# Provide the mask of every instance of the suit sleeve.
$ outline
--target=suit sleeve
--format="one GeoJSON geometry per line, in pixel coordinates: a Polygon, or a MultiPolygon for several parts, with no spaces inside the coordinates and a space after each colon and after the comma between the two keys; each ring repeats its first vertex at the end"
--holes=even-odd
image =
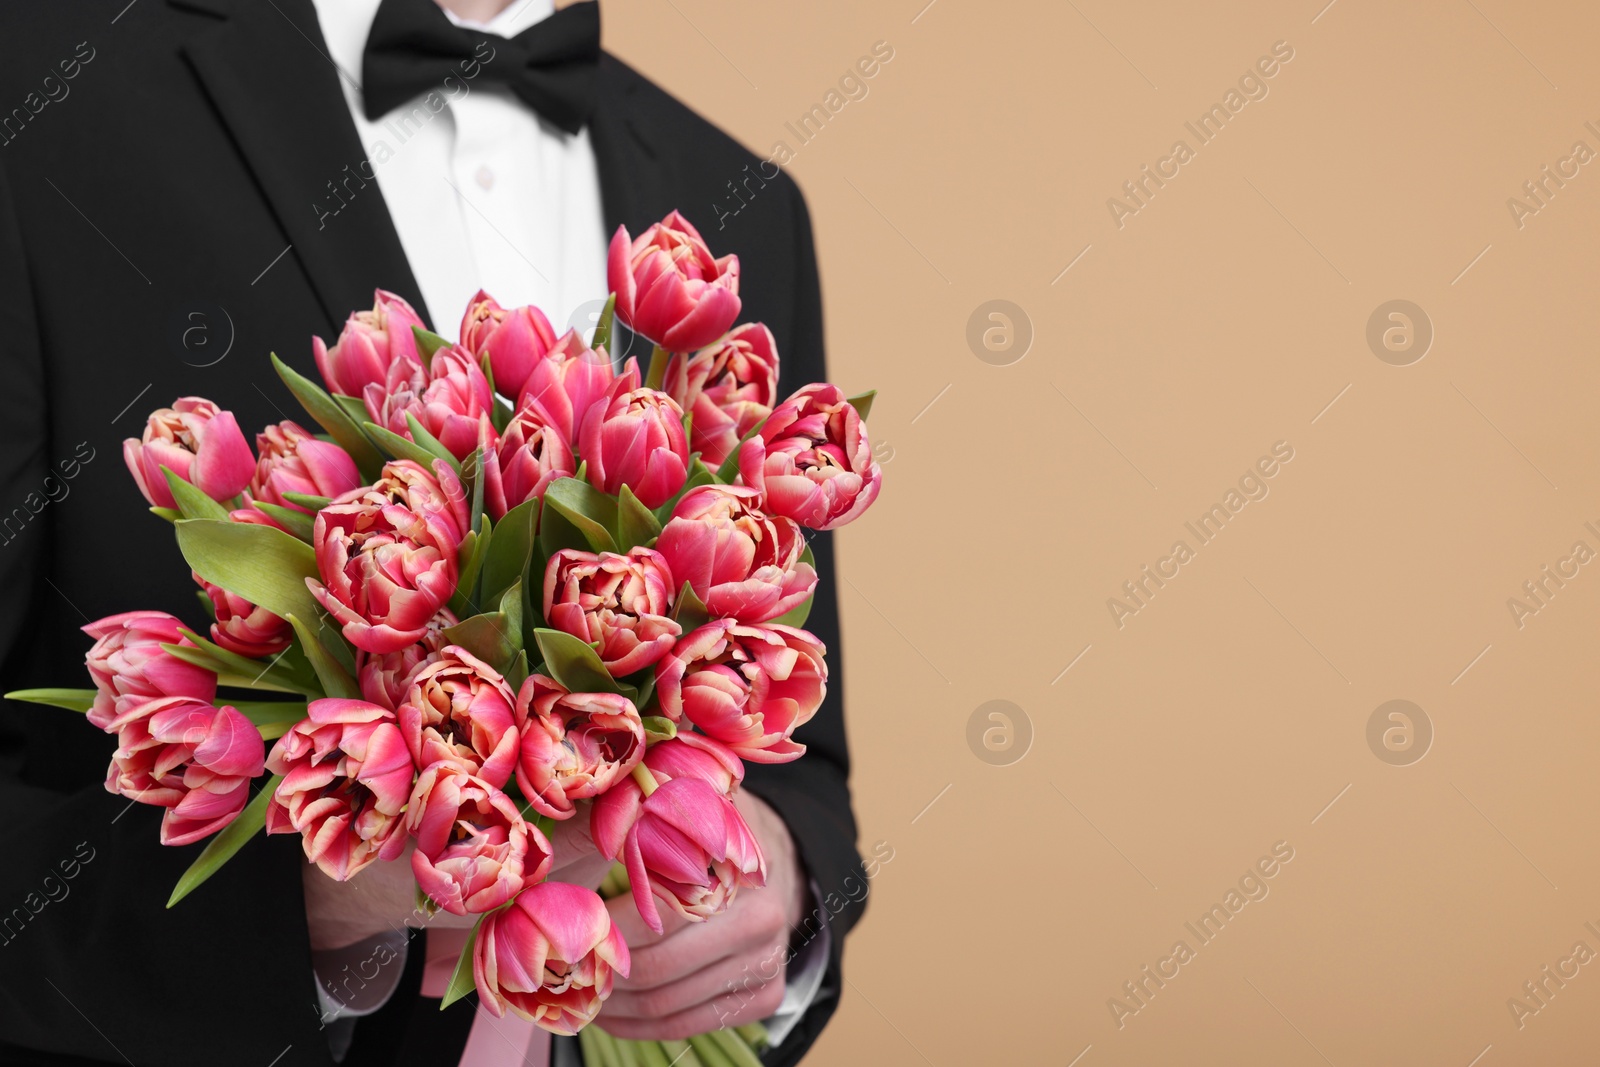
{"type": "MultiPolygon", "coordinates": [[[[224,1048],[260,1064],[292,1042],[278,1067],[326,1064],[326,1044],[319,1051],[309,959],[300,897],[298,862],[281,847],[250,847],[175,910],[165,908],[170,891],[199,848],[162,848],[156,841],[160,810],[111,796],[86,768],[110,757],[115,742],[66,710],[0,700],[0,1063],[56,1064],[130,1061],[144,1065],[217,1063],[224,1048]],[[236,980],[246,970],[254,980],[246,996],[236,980]]],[[[53,645],[84,619],[49,581],[57,539],[52,534],[55,505],[47,502],[51,460],[72,453],[52,440],[45,354],[12,179],[0,169],[0,468],[0,691],[39,686],[87,687],[86,674],[60,676],[65,653],[53,645]],[[40,621],[58,616],[72,620],[59,628],[40,621]]],[[[68,432],[92,432],[102,398],[88,380],[76,385],[68,432]]]]}
{"type": "MultiPolygon", "coordinates": [[[[816,716],[795,734],[807,747],[806,756],[789,764],[747,765],[746,786],[769,803],[784,818],[819,896],[793,936],[797,945],[817,936],[824,923],[831,929],[831,947],[821,991],[793,1032],[763,1059],[767,1064],[782,1067],[799,1062],[838,1007],[842,983],[841,960],[844,938],[866,908],[867,880],[856,845],[856,830],[848,783],[850,761],[843,712],[843,666],[837,598],[836,567],[832,533],[818,531],[809,538],[820,578],[806,625],[828,648],[829,679],[827,695],[816,716]]],[[[826,380],[820,286],[808,212],[799,190],[786,175],[782,179],[792,201],[793,238],[797,261],[794,277],[795,313],[789,349],[782,353],[780,399],[805,384],[826,380]]]]}

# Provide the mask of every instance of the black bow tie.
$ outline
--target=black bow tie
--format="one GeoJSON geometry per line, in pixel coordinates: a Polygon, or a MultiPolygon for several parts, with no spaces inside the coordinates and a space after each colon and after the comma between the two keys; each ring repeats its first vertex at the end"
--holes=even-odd
{"type": "Polygon", "coordinates": [[[571,134],[581,129],[593,109],[595,81],[601,49],[598,2],[585,2],[566,7],[509,39],[454,25],[433,0],[382,0],[373,22],[363,57],[363,103],[366,116],[374,121],[405,102],[433,89],[446,99],[456,96],[477,77],[503,83],[541,116],[571,134]]]}

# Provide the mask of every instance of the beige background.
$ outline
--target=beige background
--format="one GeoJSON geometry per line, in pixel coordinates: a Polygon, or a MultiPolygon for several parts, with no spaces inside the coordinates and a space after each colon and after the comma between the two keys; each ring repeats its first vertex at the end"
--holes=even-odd
{"type": "MultiPolygon", "coordinates": [[[[1600,163],[1586,166],[1518,229],[1506,201],[1581,140],[1600,152],[1594,7],[1490,0],[1199,5],[1074,2],[605,0],[608,45],[763,155],[880,39],[895,56],[790,164],[815,216],[835,380],[883,390],[870,426],[887,462],[881,503],[842,539],[849,716],[863,845],[893,848],[849,952],[844,1006],[809,1063],[866,1064],[1581,1064],[1599,1060],[1600,961],[1588,963],[1519,1028],[1506,1002],[1581,942],[1600,953],[1600,855],[1595,842],[1600,563],[1588,565],[1518,629],[1506,601],[1600,528],[1595,279],[1600,163]],[[1158,558],[1278,440],[1295,450],[1269,487],[1119,630],[1105,602],[1158,558]],[[1376,359],[1364,336],[1373,309],[1394,298],[1421,305],[1436,333],[1425,359],[1401,368],[1376,359]],[[1436,732],[1427,758],[1406,767],[1379,761],[1364,734],[1375,707],[1397,697],[1419,704],[1436,732]],[[979,361],[964,336],[974,308],[997,297],[1024,308],[1036,335],[1024,359],[1004,367],[979,361]],[[994,698],[1020,706],[1035,735],[1024,759],[994,767],[968,748],[968,716],[994,698]],[[1295,54],[1210,145],[1184,130],[1279,40],[1295,54]],[[1280,840],[1295,856],[1208,946],[1185,930],[1280,840]],[[1183,137],[1196,157],[1119,230],[1105,202],[1183,137]],[[1106,1002],[1182,938],[1196,957],[1119,1029],[1106,1002]]],[[[723,253],[710,203],[681,205],[723,253]]]]}

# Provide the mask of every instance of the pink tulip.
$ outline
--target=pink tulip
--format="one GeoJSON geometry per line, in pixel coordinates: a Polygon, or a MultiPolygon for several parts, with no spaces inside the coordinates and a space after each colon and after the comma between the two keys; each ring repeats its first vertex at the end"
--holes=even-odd
{"type": "Polygon", "coordinates": [[[785,516],[815,530],[834,529],[858,518],[876,498],[881,487],[881,469],[874,460],[864,421],[838,388],[830,384],[820,383],[802,387],[772,413],[758,434],[740,446],[739,464],[742,481],[762,493],[763,508],[772,514],[785,516]]]}
{"type": "Polygon", "coordinates": [[[124,441],[124,459],[142,494],[152,505],[170,508],[177,506],[161,469],[166,468],[216,501],[227,501],[238,495],[250,482],[257,463],[232,413],[201,397],[183,397],[174,402],[173,407],[159,409],[150,415],[141,439],[129,438],[124,441]]]}
{"type": "Polygon", "coordinates": [[[460,647],[451,644],[411,676],[407,692],[396,711],[404,740],[418,769],[443,760],[500,788],[509,780],[518,757],[518,732],[513,711],[515,698],[501,674],[460,647]]]}
{"type": "Polygon", "coordinates": [[[538,829],[525,822],[516,805],[505,793],[451,763],[441,761],[426,768],[415,783],[407,810],[406,825],[417,843],[410,862],[418,884],[437,905],[453,914],[483,913],[500,907],[523,889],[525,883],[541,881],[548,871],[553,857],[549,843],[538,829]]]}
{"type": "Polygon", "coordinates": [[[736,778],[709,745],[690,745],[684,736],[651,746],[643,761],[658,785],[648,798],[631,775],[600,796],[591,810],[591,829],[596,848],[609,859],[621,859],[627,868],[635,904],[646,925],[659,934],[663,929],[656,898],[688,921],[701,921],[727,908],[740,887],[765,885],[765,865],[760,846],[722,784],[736,778]]]}
{"type": "Polygon", "coordinates": [[[265,609],[204,579],[192,571],[192,576],[212,602],[215,620],[210,627],[211,640],[221,647],[246,657],[262,659],[272,657],[285,650],[294,640],[294,631],[287,621],[265,609]]]}
{"type": "Polygon", "coordinates": [[[458,476],[443,459],[434,459],[430,470],[411,460],[396,460],[385,465],[377,482],[336,501],[340,503],[359,501],[382,507],[399,505],[423,517],[440,541],[458,545],[470,528],[470,501],[458,476]]]}
{"type": "Polygon", "coordinates": [[[733,453],[742,438],[769,416],[776,401],[779,363],[775,341],[766,326],[755,323],[739,326],[719,340],[691,355],[676,353],[667,362],[663,387],[691,417],[691,447],[713,469],[733,453]]]}
{"type": "Polygon", "coordinates": [[[307,586],[341,626],[345,637],[365,653],[394,653],[422,639],[430,623],[454,592],[457,580],[457,547],[467,525],[460,486],[441,459],[434,467],[447,488],[409,460],[388,464],[377,486],[348,495],[317,513],[312,537],[321,580],[307,579],[307,586]]]}
{"type": "Polygon", "coordinates": [[[499,1019],[509,1011],[553,1033],[573,1035],[594,1019],[613,987],[613,972],[628,976],[631,958],[621,932],[613,925],[603,901],[589,888],[548,880],[525,888],[506,909],[487,914],[480,924],[473,952],[473,975],[482,1006],[499,1019]]]}
{"type": "Polygon", "coordinates": [[[524,797],[542,814],[555,819],[567,819],[575,813],[575,801],[600,795],[624,782],[645,751],[646,741],[640,717],[632,702],[621,695],[606,693],[569,693],[552,679],[535,673],[525,681],[517,697],[516,714],[520,738],[520,756],[516,770],[517,783],[524,797]]]}
{"type": "MultiPolygon", "coordinates": [[[[527,406],[530,400],[537,402],[551,424],[570,445],[580,440],[583,419],[595,402],[608,396],[619,376],[614,372],[610,359],[603,347],[598,350],[590,348],[575,330],[569,330],[532,369],[519,395],[519,409],[527,406]]],[[[628,389],[638,388],[640,381],[636,363],[630,358],[621,377],[629,381],[628,389]]]]}
{"type": "Polygon", "coordinates": [[[423,328],[422,320],[406,301],[392,293],[376,289],[373,310],[353,313],[347,321],[335,345],[329,349],[319,338],[313,337],[313,349],[318,367],[330,392],[360,398],[369,384],[381,385],[387,381],[391,365],[399,363],[421,366],[412,327],[423,328]]]}
{"type": "Polygon", "coordinates": [[[709,783],[721,796],[731,797],[741,785],[745,772],[743,762],[725,745],[705,735],[685,730],[671,740],[651,746],[645,762],[658,782],[679,778],[691,778],[709,783]]]}
{"type": "Polygon", "coordinates": [[[403,815],[417,773],[391,711],[357,699],[327,698],[310,702],[308,716],[277,741],[267,759],[267,769],[283,777],[267,806],[266,829],[269,834],[300,832],[305,855],[330,877],[343,882],[376,859],[393,860],[403,852],[407,841],[403,815]]]}
{"type": "Polygon", "coordinates": [[[457,345],[436,350],[426,368],[395,362],[384,384],[367,384],[362,397],[371,421],[409,440],[411,436],[407,414],[411,415],[457,459],[466,459],[486,437],[491,444],[496,436],[489,418],[494,399],[488,381],[473,355],[457,345]]]}
{"type": "Polygon", "coordinates": [[[771,620],[802,604],[818,582],[814,567],[801,559],[806,544],[798,525],[788,518],[763,514],[756,506],[758,494],[748,487],[711,484],[694,488],[677,505],[656,544],[678,582],[687,582],[715,617],[730,617],[752,623],[771,620]]]}
{"type": "Polygon", "coordinates": [[[827,670],[824,647],[811,633],[783,625],[752,626],[721,618],[691,633],[657,666],[657,689],[662,713],[676,721],[684,718],[746,760],[765,763],[790,762],[804,754],[805,746],[791,740],[792,733],[814,716],[826,692],[827,670]]]}
{"type": "Polygon", "coordinates": [[[470,303],[460,326],[460,345],[480,360],[488,355],[496,389],[507,397],[519,397],[534,365],[543,359],[556,342],[556,336],[547,318],[540,309],[529,305],[510,309],[503,308],[481,289],[470,303]]]}
{"type": "Polygon", "coordinates": [[[675,592],[673,575],[661,553],[637,546],[624,555],[567,549],[552,555],[546,568],[543,598],[544,616],[552,627],[565,631],[588,644],[597,644],[600,658],[610,675],[619,678],[654,664],[670,650],[683,629],[669,617],[675,592]]]}
{"type": "Polygon", "coordinates": [[[248,802],[250,781],[264,770],[265,743],[256,727],[234,707],[214,707],[211,703],[180,696],[165,697],[134,705],[111,721],[109,729],[118,734],[118,747],[108,772],[105,789],[139,802],[165,807],[160,838],[163,845],[191,844],[227,826],[248,802]]]}
{"type": "Polygon", "coordinates": [[[186,662],[162,649],[164,643],[194,648],[194,644],[180,633],[181,621],[162,612],[136,611],[106,617],[81,628],[96,641],[86,656],[86,666],[98,691],[94,703],[86,715],[90,723],[103,730],[111,730],[111,723],[137,705],[161,697],[182,696],[209,703],[216,695],[217,679],[213,672],[186,662]]]}
{"type": "Polygon", "coordinates": [[[553,425],[547,413],[533,400],[527,398],[519,408],[485,464],[485,506],[492,518],[498,522],[511,508],[532,499],[541,498],[547,485],[556,478],[575,475],[576,463],[569,443],[553,425]]]}
{"type": "Polygon", "coordinates": [[[683,425],[683,413],[675,401],[660,391],[648,388],[628,388],[627,376],[617,381],[608,397],[595,403],[583,421],[579,451],[586,464],[589,482],[602,491],[614,495],[626,484],[647,508],[657,508],[680,490],[686,481],[689,457],[687,437],[683,425]]]}
{"type": "Polygon", "coordinates": [[[738,295],[739,261],[734,254],[715,260],[700,234],[676,210],[633,240],[625,227],[619,227],[611,242],[608,260],[608,285],[616,295],[616,316],[629,327],[668,351],[684,352],[702,348],[726,332],[740,313],[741,302],[738,295]]]}
{"type": "Polygon", "coordinates": [[[398,709],[409,689],[411,676],[424,665],[436,661],[439,653],[449,642],[442,632],[444,628],[456,625],[459,620],[447,609],[441,609],[427,625],[423,635],[417,642],[394,652],[377,655],[357,650],[358,679],[363,696],[367,701],[391,710],[398,709]]]}
{"type": "Polygon", "coordinates": [[[262,501],[310,514],[312,510],[287,500],[286,493],[333,498],[341,496],[361,486],[362,480],[355,463],[344,449],[335,444],[318,439],[294,422],[287,420],[264,429],[256,438],[258,457],[254,476],[247,490],[249,502],[262,501]]]}

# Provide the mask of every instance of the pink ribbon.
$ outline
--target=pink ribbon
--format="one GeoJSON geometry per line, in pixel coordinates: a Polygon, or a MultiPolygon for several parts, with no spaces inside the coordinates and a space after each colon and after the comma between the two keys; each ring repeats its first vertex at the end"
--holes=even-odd
{"type": "MultiPolygon", "coordinates": [[[[549,1067],[551,1039],[549,1033],[511,1013],[499,1020],[479,1004],[459,1067],[549,1067]]],[[[470,931],[465,929],[440,929],[425,931],[426,955],[421,992],[423,997],[442,998],[470,931]]]]}

